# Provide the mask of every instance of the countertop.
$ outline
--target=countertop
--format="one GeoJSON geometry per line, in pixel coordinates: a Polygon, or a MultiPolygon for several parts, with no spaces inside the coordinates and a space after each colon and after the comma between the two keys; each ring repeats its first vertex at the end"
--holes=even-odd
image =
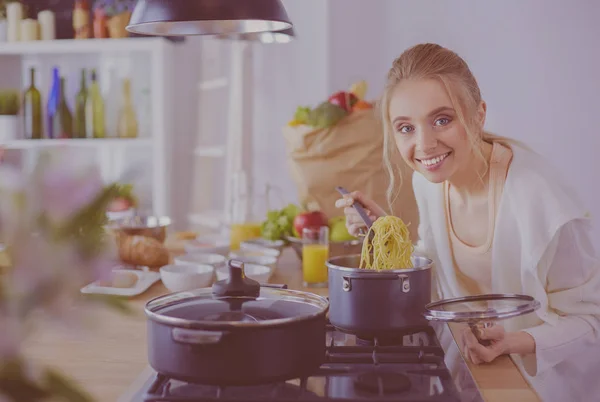
{"type": "MultiPolygon", "coordinates": [[[[82,317],[86,326],[84,330],[54,326],[47,323],[41,326],[41,330],[26,342],[26,354],[37,363],[53,366],[62,370],[87,390],[99,402],[116,402],[131,386],[148,365],[146,354],[146,321],[143,311],[145,303],[153,298],[169,292],[159,281],[141,295],[128,300],[134,312],[133,316],[124,315],[98,308],[86,310],[82,317]]],[[[491,363],[479,366],[468,364],[471,373],[486,402],[503,402],[511,400],[522,402],[540,401],[535,393],[529,386],[509,356],[502,356],[491,363]]],[[[307,290],[302,287],[300,263],[291,249],[286,249],[281,257],[276,271],[270,282],[285,283],[292,289],[299,289],[327,296],[327,289],[312,288],[307,290]]],[[[175,243],[169,242],[172,249],[176,255],[179,249],[175,243]]]]}

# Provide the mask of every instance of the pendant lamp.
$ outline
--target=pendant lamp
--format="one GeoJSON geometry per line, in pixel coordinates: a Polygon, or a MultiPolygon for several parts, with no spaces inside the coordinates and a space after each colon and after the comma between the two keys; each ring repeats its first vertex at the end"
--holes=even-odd
{"type": "Polygon", "coordinates": [[[225,35],[233,35],[280,31],[291,28],[292,24],[283,5],[280,0],[138,0],[126,29],[130,32],[137,34],[157,36],[225,35]]]}
{"type": "Polygon", "coordinates": [[[243,41],[254,42],[265,44],[282,44],[291,42],[296,36],[295,32],[293,28],[290,28],[285,30],[273,32],[248,33],[240,34],[218,35],[217,38],[219,39],[243,41]]]}

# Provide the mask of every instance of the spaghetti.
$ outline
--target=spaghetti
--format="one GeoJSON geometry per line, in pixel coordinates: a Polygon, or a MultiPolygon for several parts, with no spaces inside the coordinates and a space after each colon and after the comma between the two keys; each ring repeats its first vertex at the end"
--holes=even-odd
{"type": "Polygon", "coordinates": [[[408,227],[400,218],[393,216],[386,216],[376,220],[372,225],[363,243],[360,266],[361,269],[389,270],[413,268],[411,257],[413,253],[414,247],[411,241],[408,227]],[[370,240],[371,232],[375,233],[370,240]]]}

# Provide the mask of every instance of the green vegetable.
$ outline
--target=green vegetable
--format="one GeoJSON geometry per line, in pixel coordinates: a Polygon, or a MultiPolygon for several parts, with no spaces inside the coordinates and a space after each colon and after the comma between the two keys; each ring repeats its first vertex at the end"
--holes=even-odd
{"type": "Polygon", "coordinates": [[[293,236],[293,222],[295,217],[301,211],[300,207],[293,204],[291,204],[280,210],[274,210],[268,211],[266,220],[261,225],[261,236],[265,239],[273,241],[276,240],[285,240],[285,237],[289,236],[293,236]]]}
{"type": "Polygon", "coordinates": [[[307,124],[315,128],[328,128],[333,126],[336,124],[348,114],[348,112],[342,108],[336,105],[334,105],[328,102],[323,102],[316,108],[311,111],[308,117],[307,124]]]}
{"type": "Polygon", "coordinates": [[[310,115],[311,111],[310,107],[305,107],[299,106],[296,111],[294,117],[294,121],[295,121],[301,124],[306,124],[310,115]]]}

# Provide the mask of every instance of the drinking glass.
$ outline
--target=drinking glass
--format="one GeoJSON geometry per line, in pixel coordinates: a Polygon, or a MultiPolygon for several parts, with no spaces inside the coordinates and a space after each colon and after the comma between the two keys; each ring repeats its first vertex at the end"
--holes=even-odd
{"type": "Polygon", "coordinates": [[[302,261],[303,283],[305,287],[327,287],[328,283],[328,270],[326,265],[329,255],[329,246],[328,242],[329,236],[329,228],[326,226],[316,228],[304,228],[302,235],[302,261]]]}

